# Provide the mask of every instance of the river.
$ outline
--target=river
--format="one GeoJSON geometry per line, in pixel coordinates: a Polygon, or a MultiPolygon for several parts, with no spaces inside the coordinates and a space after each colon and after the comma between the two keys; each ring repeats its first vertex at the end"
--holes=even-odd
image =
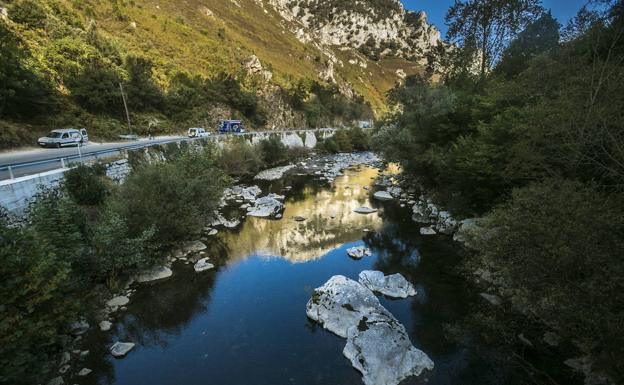
{"type": "Polygon", "coordinates": [[[382,304],[405,326],[414,345],[428,354],[435,363],[435,369],[420,378],[408,379],[405,383],[453,384],[488,383],[484,376],[489,366],[473,356],[470,350],[447,339],[444,327],[464,317],[477,296],[454,269],[461,257],[461,250],[446,236],[425,237],[419,234],[419,227],[411,221],[409,212],[392,202],[381,203],[370,200],[370,191],[363,186],[371,186],[379,170],[362,166],[348,170],[331,184],[306,177],[292,177],[263,186],[267,190],[280,192],[286,184],[294,187],[287,194],[284,220],[247,218],[237,230],[221,232],[209,242],[208,254],[217,268],[197,274],[191,264],[175,263],[173,276],[167,280],[142,285],[132,297],[127,310],[120,315],[109,333],[95,332],[89,337],[92,350],[84,364],[94,372],[78,381],[83,384],[150,385],[199,385],[362,384],[361,376],[341,353],[346,341],[307,319],[305,309],[313,289],[322,285],[333,275],[341,274],[354,279],[365,269],[381,270],[385,273],[401,273],[416,286],[418,296],[399,300],[381,298],[382,304]],[[137,346],[124,358],[116,359],[107,354],[107,347],[116,340],[136,342],[137,346]],[[359,261],[348,258],[346,248],[366,244],[374,254],[359,261]],[[360,206],[376,207],[380,211],[369,215],[355,214],[352,209],[360,206]],[[306,216],[305,222],[296,222],[291,218],[297,215],[306,216]]]}

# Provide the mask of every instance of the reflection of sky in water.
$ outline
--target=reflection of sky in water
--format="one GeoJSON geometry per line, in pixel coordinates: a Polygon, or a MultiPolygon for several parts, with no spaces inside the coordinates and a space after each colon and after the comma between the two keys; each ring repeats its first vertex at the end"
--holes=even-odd
{"type": "Polygon", "coordinates": [[[376,230],[381,226],[382,220],[378,213],[367,215],[357,214],[353,210],[362,206],[371,206],[369,199],[370,192],[363,187],[370,186],[378,173],[376,169],[364,168],[359,171],[351,170],[345,171],[345,175],[336,179],[333,190],[323,190],[316,192],[310,188],[304,189],[304,200],[287,200],[283,219],[278,221],[249,217],[244,223],[240,232],[223,234],[222,237],[229,247],[230,264],[250,255],[281,256],[293,263],[299,263],[317,259],[339,245],[359,239],[363,236],[365,229],[376,230]],[[297,222],[292,219],[293,216],[302,216],[308,219],[303,222],[297,222]]]}

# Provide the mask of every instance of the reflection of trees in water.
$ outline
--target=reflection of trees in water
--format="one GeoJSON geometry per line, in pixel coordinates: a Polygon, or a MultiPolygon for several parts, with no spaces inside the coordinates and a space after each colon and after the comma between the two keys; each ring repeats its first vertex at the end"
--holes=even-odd
{"type": "Polygon", "coordinates": [[[362,215],[352,211],[358,207],[370,203],[368,199],[369,192],[362,187],[369,185],[378,171],[368,168],[360,171],[347,171],[344,176],[337,179],[332,188],[321,187],[315,182],[298,189],[301,195],[301,200],[291,195],[287,200],[283,219],[278,221],[258,218],[247,218],[239,231],[228,232],[221,235],[231,248],[230,257],[232,262],[256,254],[271,256],[281,256],[294,263],[304,262],[320,258],[338,245],[361,239],[363,229],[375,229],[381,226],[381,218],[378,214],[362,215]],[[303,216],[307,218],[306,222],[294,222],[292,216],[303,216]]]}

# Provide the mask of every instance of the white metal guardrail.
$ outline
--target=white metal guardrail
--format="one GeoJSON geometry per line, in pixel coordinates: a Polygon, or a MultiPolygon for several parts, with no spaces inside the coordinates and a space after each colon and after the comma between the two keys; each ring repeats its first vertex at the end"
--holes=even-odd
{"type": "Polygon", "coordinates": [[[92,151],[82,154],[79,147],[78,154],[65,156],[61,156],[44,160],[28,162],[22,162],[3,165],[0,165],[0,180],[15,179],[16,177],[25,176],[67,167],[72,163],[79,163],[98,159],[108,155],[117,154],[123,151],[132,150],[177,142],[183,142],[206,139],[211,140],[222,137],[234,135],[241,136],[264,134],[277,134],[294,133],[317,132],[330,132],[336,130],[331,128],[321,128],[319,129],[306,129],[294,130],[266,131],[248,132],[240,134],[225,134],[213,135],[202,138],[180,138],[169,140],[156,142],[148,141],[134,145],[128,145],[97,151],[92,151]]]}

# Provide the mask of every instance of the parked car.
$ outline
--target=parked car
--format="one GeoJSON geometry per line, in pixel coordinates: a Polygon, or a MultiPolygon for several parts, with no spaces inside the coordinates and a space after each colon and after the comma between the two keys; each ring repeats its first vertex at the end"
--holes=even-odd
{"type": "Polygon", "coordinates": [[[47,135],[38,139],[38,144],[42,147],[54,147],[59,148],[69,146],[78,146],[88,141],[88,135],[86,129],[54,129],[47,135]]]}
{"type": "Polygon", "coordinates": [[[219,133],[225,134],[226,133],[244,133],[245,129],[243,124],[241,120],[223,120],[219,128],[219,133]]]}
{"type": "Polygon", "coordinates": [[[199,138],[206,137],[210,136],[210,133],[205,130],[206,129],[200,128],[189,128],[188,133],[188,137],[191,138],[199,138]]]}

